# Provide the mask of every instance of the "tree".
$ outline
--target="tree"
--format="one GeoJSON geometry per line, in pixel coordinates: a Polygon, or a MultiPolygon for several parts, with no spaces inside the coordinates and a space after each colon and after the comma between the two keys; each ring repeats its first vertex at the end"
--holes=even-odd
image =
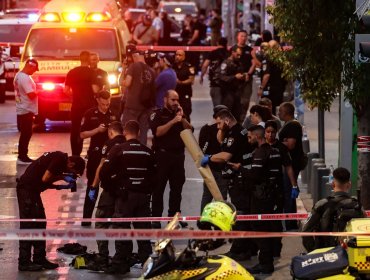
{"type": "MultiPolygon", "coordinates": [[[[370,112],[368,108],[370,104],[370,64],[355,64],[355,33],[366,32],[354,13],[356,9],[356,1],[340,0],[311,0],[307,1],[295,0],[275,0],[275,7],[270,7],[269,11],[273,17],[273,23],[278,30],[282,38],[294,47],[291,51],[280,53],[279,60],[283,62],[284,73],[287,77],[300,80],[303,98],[312,108],[317,107],[323,110],[330,110],[330,105],[338,94],[343,94],[353,107],[358,120],[358,136],[370,135],[370,112]]],[[[358,162],[359,188],[361,192],[361,200],[366,210],[370,208],[370,153],[359,153],[358,162]]]]}

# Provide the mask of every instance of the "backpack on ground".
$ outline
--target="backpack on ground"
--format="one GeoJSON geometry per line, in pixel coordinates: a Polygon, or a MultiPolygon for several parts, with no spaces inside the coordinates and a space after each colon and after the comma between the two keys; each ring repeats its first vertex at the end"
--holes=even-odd
{"type": "Polygon", "coordinates": [[[82,254],[86,253],[87,247],[88,246],[84,246],[78,243],[68,243],[63,246],[64,247],[57,248],[57,251],[62,253],[76,255],[82,254]]]}
{"type": "Polygon", "coordinates": [[[341,246],[332,247],[317,249],[307,254],[293,257],[291,264],[291,274],[294,279],[305,280],[311,280],[337,275],[347,274],[349,265],[347,253],[341,246]]]}

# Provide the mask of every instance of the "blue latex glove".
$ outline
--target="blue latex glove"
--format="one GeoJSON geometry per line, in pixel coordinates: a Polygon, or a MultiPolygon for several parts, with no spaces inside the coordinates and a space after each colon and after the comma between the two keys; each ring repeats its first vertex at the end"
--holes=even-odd
{"type": "Polygon", "coordinates": [[[300,191],[298,186],[293,186],[291,192],[291,198],[294,199],[298,198],[300,191]]]}
{"type": "Polygon", "coordinates": [[[204,155],[203,158],[202,158],[200,163],[202,167],[204,167],[209,164],[210,161],[210,157],[212,156],[208,155],[204,155]]]}
{"type": "Polygon", "coordinates": [[[63,180],[69,183],[73,183],[76,182],[76,178],[73,177],[69,175],[65,175],[67,176],[64,176],[63,180]]]}
{"type": "Polygon", "coordinates": [[[68,185],[57,185],[56,188],[58,190],[66,189],[70,189],[74,187],[75,185],[76,187],[76,185],[75,181],[70,182],[68,185]]]}
{"type": "Polygon", "coordinates": [[[91,201],[95,201],[96,200],[95,196],[96,192],[96,188],[91,188],[88,194],[88,196],[91,201]]]}

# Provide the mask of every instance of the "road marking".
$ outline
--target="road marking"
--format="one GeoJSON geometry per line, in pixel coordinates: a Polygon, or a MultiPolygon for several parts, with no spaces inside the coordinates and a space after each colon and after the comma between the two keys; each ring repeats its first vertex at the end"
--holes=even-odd
{"type": "Polygon", "coordinates": [[[191,178],[186,178],[187,181],[191,181],[200,182],[200,183],[204,181],[203,180],[202,178],[193,178],[189,177],[191,178]]]}

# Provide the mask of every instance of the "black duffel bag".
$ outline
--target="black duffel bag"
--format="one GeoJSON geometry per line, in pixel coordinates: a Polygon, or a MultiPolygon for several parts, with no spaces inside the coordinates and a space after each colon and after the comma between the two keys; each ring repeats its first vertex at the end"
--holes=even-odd
{"type": "Polygon", "coordinates": [[[313,251],[308,254],[304,255],[296,256],[292,258],[291,269],[291,274],[294,279],[305,280],[312,280],[320,278],[327,277],[344,273],[349,266],[347,253],[341,246],[332,247],[319,249],[313,251]]]}

